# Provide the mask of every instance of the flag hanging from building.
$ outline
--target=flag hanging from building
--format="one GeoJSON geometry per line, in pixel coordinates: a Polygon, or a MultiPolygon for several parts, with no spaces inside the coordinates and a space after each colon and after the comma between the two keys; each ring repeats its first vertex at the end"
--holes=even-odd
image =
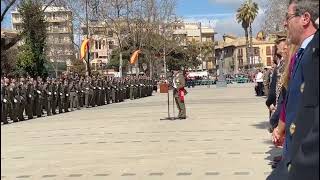
{"type": "Polygon", "coordinates": [[[141,51],[142,50],[136,50],[132,55],[130,59],[130,62],[131,64],[135,64],[138,59],[138,56],[141,51]]]}

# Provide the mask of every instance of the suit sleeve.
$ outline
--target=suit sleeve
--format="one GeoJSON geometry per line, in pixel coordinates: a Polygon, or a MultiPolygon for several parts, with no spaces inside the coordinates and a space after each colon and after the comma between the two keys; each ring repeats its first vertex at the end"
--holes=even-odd
{"type": "Polygon", "coordinates": [[[315,120],[313,125],[308,134],[304,139],[301,144],[294,158],[292,158],[291,169],[289,173],[289,179],[296,180],[303,177],[304,179],[313,180],[318,180],[319,178],[319,170],[318,172],[319,166],[319,105],[318,105],[315,110],[315,120]]]}
{"type": "Polygon", "coordinates": [[[277,73],[276,68],[273,73],[271,82],[269,91],[268,96],[266,102],[267,107],[271,106],[270,105],[275,103],[276,99],[276,93],[277,77],[277,73]]]}

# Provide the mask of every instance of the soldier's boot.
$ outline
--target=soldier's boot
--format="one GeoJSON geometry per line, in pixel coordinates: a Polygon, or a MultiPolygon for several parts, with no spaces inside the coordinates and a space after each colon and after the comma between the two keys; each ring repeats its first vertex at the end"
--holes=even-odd
{"type": "Polygon", "coordinates": [[[25,120],[24,115],[24,111],[25,107],[24,109],[24,104],[20,104],[19,107],[18,117],[19,121],[24,121],[25,120]]]}
{"type": "Polygon", "coordinates": [[[57,114],[56,113],[57,106],[56,101],[55,99],[52,104],[51,110],[53,115],[57,114]]]}
{"type": "Polygon", "coordinates": [[[33,109],[32,111],[33,104],[29,104],[31,105],[27,105],[26,108],[27,115],[29,120],[32,119],[33,119],[33,109]]]}
{"type": "Polygon", "coordinates": [[[79,99],[79,97],[77,95],[75,98],[75,107],[78,109],[76,110],[80,110],[79,99]]]}
{"type": "Polygon", "coordinates": [[[5,104],[2,104],[1,120],[4,124],[8,124],[9,123],[7,119],[7,108],[5,104]]]}
{"type": "Polygon", "coordinates": [[[17,112],[16,108],[14,108],[14,106],[10,108],[10,119],[14,122],[18,122],[18,119],[16,114],[17,112]]]}
{"type": "Polygon", "coordinates": [[[62,101],[58,103],[58,107],[59,111],[58,109],[59,113],[59,114],[63,113],[63,106],[61,102],[62,102],[62,101]]]}

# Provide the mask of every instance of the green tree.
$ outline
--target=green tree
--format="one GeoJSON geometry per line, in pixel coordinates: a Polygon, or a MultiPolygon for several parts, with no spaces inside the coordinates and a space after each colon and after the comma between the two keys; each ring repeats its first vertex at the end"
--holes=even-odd
{"type": "Polygon", "coordinates": [[[242,7],[238,8],[236,16],[238,23],[242,23],[241,24],[245,32],[246,42],[246,49],[247,61],[248,65],[250,63],[250,59],[249,57],[252,56],[253,52],[252,41],[252,24],[258,13],[259,7],[258,9],[258,4],[254,2],[251,1],[253,0],[247,0],[240,6],[242,7]],[[249,55],[249,41],[248,37],[250,33],[250,56],[249,55]],[[248,27],[249,29],[249,34],[248,31],[248,27]]]}
{"type": "Polygon", "coordinates": [[[18,49],[16,47],[5,50],[1,50],[1,66],[2,74],[8,74],[10,72],[14,71],[15,67],[16,67],[17,59],[18,49]]]}
{"type": "Polygon", "coordinates": [[[211,41],[207,41],[203,43],[202,46],[202,51],[201,53],[203,57],[206,62],[207,69],[208,71],[208,63],[210,60],[213,64],[214,50],[214,43],[211,41]]]}
{"type": "Polygon", "coordinates": [[[19,71],[26,72],[32,76],[33,76],[37,73],[35,71],[36,69],[34,61],[34,53],[32,50],[31,44],[28,40],[27,42],[23,44],[23,45],[18,48],[19,50],[19,52],[17,58],[17,64],[16,71],[19,71]]]}
{"type": "Polygon", "coordinates": [[[24,45],[21,52],[19,54],[18,68],[24,69],[28,74],[34,77],[37,76],[45,77],[48,75],[47,70],[45,66],[46,61],[45,60],[45,54],[44,50],[46,43],[46,29],[47,25],[44,17],[44,13],[42,9],[43,5],[39,0],[25,0],[18,6],[18,10],[22,17],[22,34],[24,38],[24,45]]]}
{"type": "MultiPolygon", "coordinates": [[[[119,61],[121,48],[117,48],[113,50],[111,56],[110,60],[107,65],[108,68],[113,68],[118,71],[119,69],[120,63],[119,61]]],[[[122,67],[126,67],[128,64],[130,57],[131,54],[129,49],[126,48],[128,47],[122,47],[127,49],[123,50],[122,51],[122,56],[123,62],[122,67]]]]}
{"type": "Polygon", "coordinates": [[[70,70],[70,71],[84,76],[86,73],[86,65],[84,61],[78,59],[74,59],[72,62],[72,66],[70,70]]]}

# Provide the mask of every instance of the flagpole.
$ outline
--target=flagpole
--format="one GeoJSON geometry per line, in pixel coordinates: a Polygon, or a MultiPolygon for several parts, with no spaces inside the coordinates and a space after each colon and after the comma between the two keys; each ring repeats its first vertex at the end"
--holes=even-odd
{"type": "MultiPolygon", "coordinates": [[[[91,76],[91,72],[89,58],[90,58],[89,49],[89,44],[87,44],[87,49],[86,47],[87,51],[86,49],[87,57],[87,62],[86,60],[87,64],[87,68],[88,76],[91,76]]],[[[89,39],[89,32],[88,17],[88,0],[86,0],[86,21],[87,35],[87,39],[89,39]]]]}

